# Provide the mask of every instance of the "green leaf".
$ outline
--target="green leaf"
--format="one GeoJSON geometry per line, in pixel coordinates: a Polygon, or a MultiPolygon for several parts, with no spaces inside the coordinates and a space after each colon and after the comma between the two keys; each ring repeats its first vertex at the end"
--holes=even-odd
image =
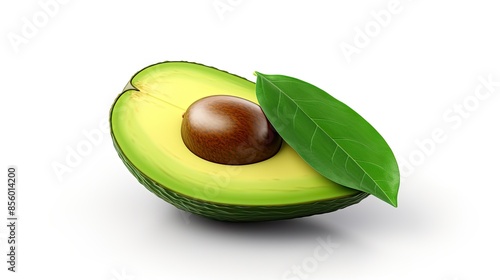
{"type": "Polygon", "coordinates": [[[257,98],[265,114],[271,123],[282,137],[308,164],[325,177],[344,186],[369,193],[397,207],[397,195],[400,181],[399,170],[393,153],[383,137],[362,117],[348,106],[317,87],[308,83],[295,78],[281,75],[266,75],[256,72],[257,79],[256,86],[256,92],[257,98]]]}

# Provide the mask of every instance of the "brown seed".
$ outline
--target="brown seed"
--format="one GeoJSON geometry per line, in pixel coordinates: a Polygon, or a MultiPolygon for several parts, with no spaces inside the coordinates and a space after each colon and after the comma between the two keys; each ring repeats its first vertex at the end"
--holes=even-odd
{"type": "Polygon", "coordinates": [[[265,160],[276,154],[281,147],[282,139],[268,121],[259,105],[245,99],[233,96],[221,95],[216,95],[203,98],[193,103],[184,114],[181,127],[182,138],[188,149],[198,156],[206,160],[217,163],[236,165],[250,164],[265,160]]]}

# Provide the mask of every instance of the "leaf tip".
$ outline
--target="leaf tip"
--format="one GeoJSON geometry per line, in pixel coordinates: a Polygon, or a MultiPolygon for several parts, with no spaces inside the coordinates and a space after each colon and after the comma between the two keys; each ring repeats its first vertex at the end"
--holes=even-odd
{"type": "MultiPolygon", "coordinates": [[[[386,194],[382,195],[374,195],[383,201],[391,205],[396,208],[398,207],[397,194],[395,195],[391,195],[386,194]]],[[[371,194],[373,194],[372,192],[371,194]]]]}
{"type": "Polygon", "coordinates": [[[257,72],[259,71],[254,71],[253,75],[254,73],[254,76],[258,77],[263,75],[261,74],[263,73],[257,72]]]}
{"type": "Polygon", "coordinates": [[[393,207],[397,208],[398,206],[397,198],[395,196],[394,198],[390,198],[388,199],[388,203],[392,205],[393,207]]]}

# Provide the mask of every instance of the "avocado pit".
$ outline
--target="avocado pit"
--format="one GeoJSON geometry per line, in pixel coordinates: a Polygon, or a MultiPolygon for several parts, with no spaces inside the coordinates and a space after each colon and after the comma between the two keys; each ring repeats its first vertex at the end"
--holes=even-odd
{"type": "Polygon", "coordinates": [[[241,165],[255,163],[265,160],[275,155],[280,149],[282,140],[267,119],[259,105],[245,99],[233,96],[223,95],[215,95],[202,98],[190,105],[184,114],[181,126],[181,135],[184,143],[191,152],[204,159],[216,163],[234,165],[241,165]]]}

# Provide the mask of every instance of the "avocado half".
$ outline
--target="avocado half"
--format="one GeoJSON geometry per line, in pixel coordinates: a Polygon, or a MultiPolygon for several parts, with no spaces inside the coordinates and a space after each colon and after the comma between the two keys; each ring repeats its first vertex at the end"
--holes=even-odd
{"type": "Polygon", "coordinates": [[[115,101],[110,113],[111,137],[119,156],[132,174],[151,192],[180,209],[211,218],[226,221],[259,221],[295,218],[334,211],[358,203],[369,194],[345,187],[328,180],[313,169],[289,146],[285,142],[276,155],[267,160],[252,164],[235,166],[213,163],[198,157],[185,146],[181,137],[181,124],[183,114],[192,103],[204,97],[212,95],[232,95],[247,99],[258,104],[255,94],[255,84],[241,77],[210,67],[198,63],[180,62],[163,62],[146,67],[134,75],[124,90],[115,101]]]}

